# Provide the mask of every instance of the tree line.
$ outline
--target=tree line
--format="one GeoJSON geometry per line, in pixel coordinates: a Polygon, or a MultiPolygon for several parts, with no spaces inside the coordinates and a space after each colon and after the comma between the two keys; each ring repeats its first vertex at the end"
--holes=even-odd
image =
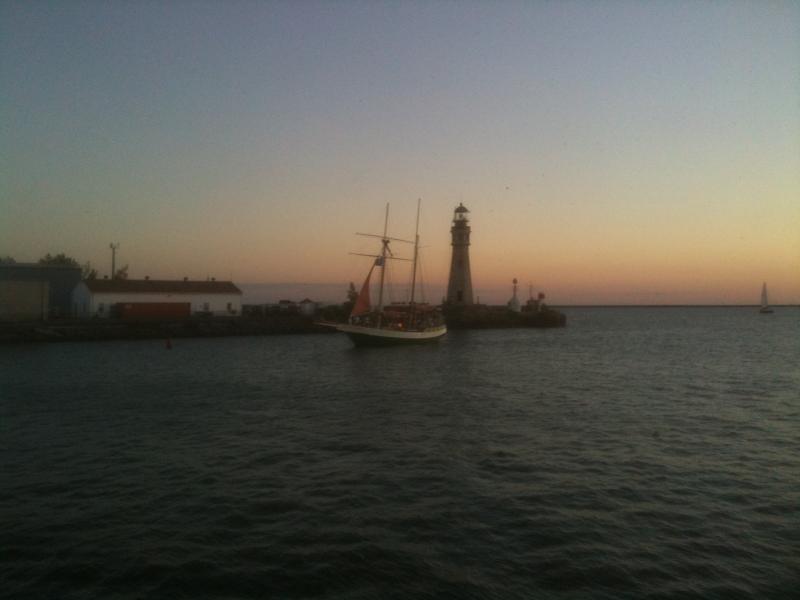
{"type": "MultiPolygon", "coordinates": [[[[94,280],[98,278],[97,270],[92,267],[89,261],[81,264],[74,258],[62,253],[54,255],[48,253],[37,261],[37,264],[43,265],[76,267],[81,268],[83,280],[94,280]]],[[[126,264],[115,271],[112,278],[115,279],[128,279],[128,265],[126,264]]],[[[0,257],[0,264],[17,264],[17,261],[11,256],[7,255],[0,257]]]]}

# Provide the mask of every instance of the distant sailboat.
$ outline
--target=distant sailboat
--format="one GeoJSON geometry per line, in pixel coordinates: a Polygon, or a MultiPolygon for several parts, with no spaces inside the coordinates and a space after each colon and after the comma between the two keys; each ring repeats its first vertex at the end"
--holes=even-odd
{"type": "Polygon", "coordinates": [[[770,314],[774,312],[769,306],[768,302],[767,289],[765,281],[762,286],[761,299],[761,306],[759,312],[762,314],[770,314]]]}

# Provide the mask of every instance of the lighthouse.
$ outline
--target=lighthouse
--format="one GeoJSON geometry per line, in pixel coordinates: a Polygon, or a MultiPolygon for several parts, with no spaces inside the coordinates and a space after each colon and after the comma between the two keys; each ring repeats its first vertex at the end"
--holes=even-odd
{"type": "Polygon", "coordinates": [[[469,255],[470,235],[471,230],[467,215],[469,211],[461,202],[455,210],[451,229],[452,243],[452,253],[447,296],[447,303],[456,306],[465,306],[473,304],[473,296],[470,269],[469,255]]]}
{"type": "Polygon", "coordinates": [[[517,287],[518,281],[515,277],[513,280],[513,294],[512,298],[508,301],[507,305],[510,311],[518,313],[521,312],[521,306],[517,294],[517,287]]]}

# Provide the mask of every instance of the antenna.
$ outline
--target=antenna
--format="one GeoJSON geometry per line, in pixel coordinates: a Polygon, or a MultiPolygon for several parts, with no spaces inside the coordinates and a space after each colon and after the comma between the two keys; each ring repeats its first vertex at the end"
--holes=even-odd
{"type": "Polygon", "coordinates": [[[120,244],[118,243],[110,243],[109,246],[112,251],[112,262],[111,275],[111,279],[114,279],[116,274],[115,265],[116,250],[119,248],[120,244]]]}

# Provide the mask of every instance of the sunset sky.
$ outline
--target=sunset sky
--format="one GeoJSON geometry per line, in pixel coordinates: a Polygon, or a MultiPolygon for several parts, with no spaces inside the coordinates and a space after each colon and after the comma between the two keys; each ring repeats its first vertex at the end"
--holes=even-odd
{"type": "Polygon", "coordinates": [[[2,2],[0,9],[0,253],[27,262],[62,251],[109,273],[109,242],[119,242],[118,264],[129,264],[131,277],[233,278],[239,284],[277,284],[281,294],[301,289],[324,300],[341,300],[348,281],[361,282],[369,263],[347,253],[371,249],[355,231],[380,231],[386,202],[391,203],[390,231],[398,237],[412,237],[417,197],[421,198],[425,275],[431,300],[441,296],[447,281],[451,211],[462,201],[471,211],[473,284],[482,301],[501,302],[509,298],[511,278],[544,291],[553,304],[756,303],[765,280],[774,303],[800,303],[800,2],[533,2],[2,2]]]}

